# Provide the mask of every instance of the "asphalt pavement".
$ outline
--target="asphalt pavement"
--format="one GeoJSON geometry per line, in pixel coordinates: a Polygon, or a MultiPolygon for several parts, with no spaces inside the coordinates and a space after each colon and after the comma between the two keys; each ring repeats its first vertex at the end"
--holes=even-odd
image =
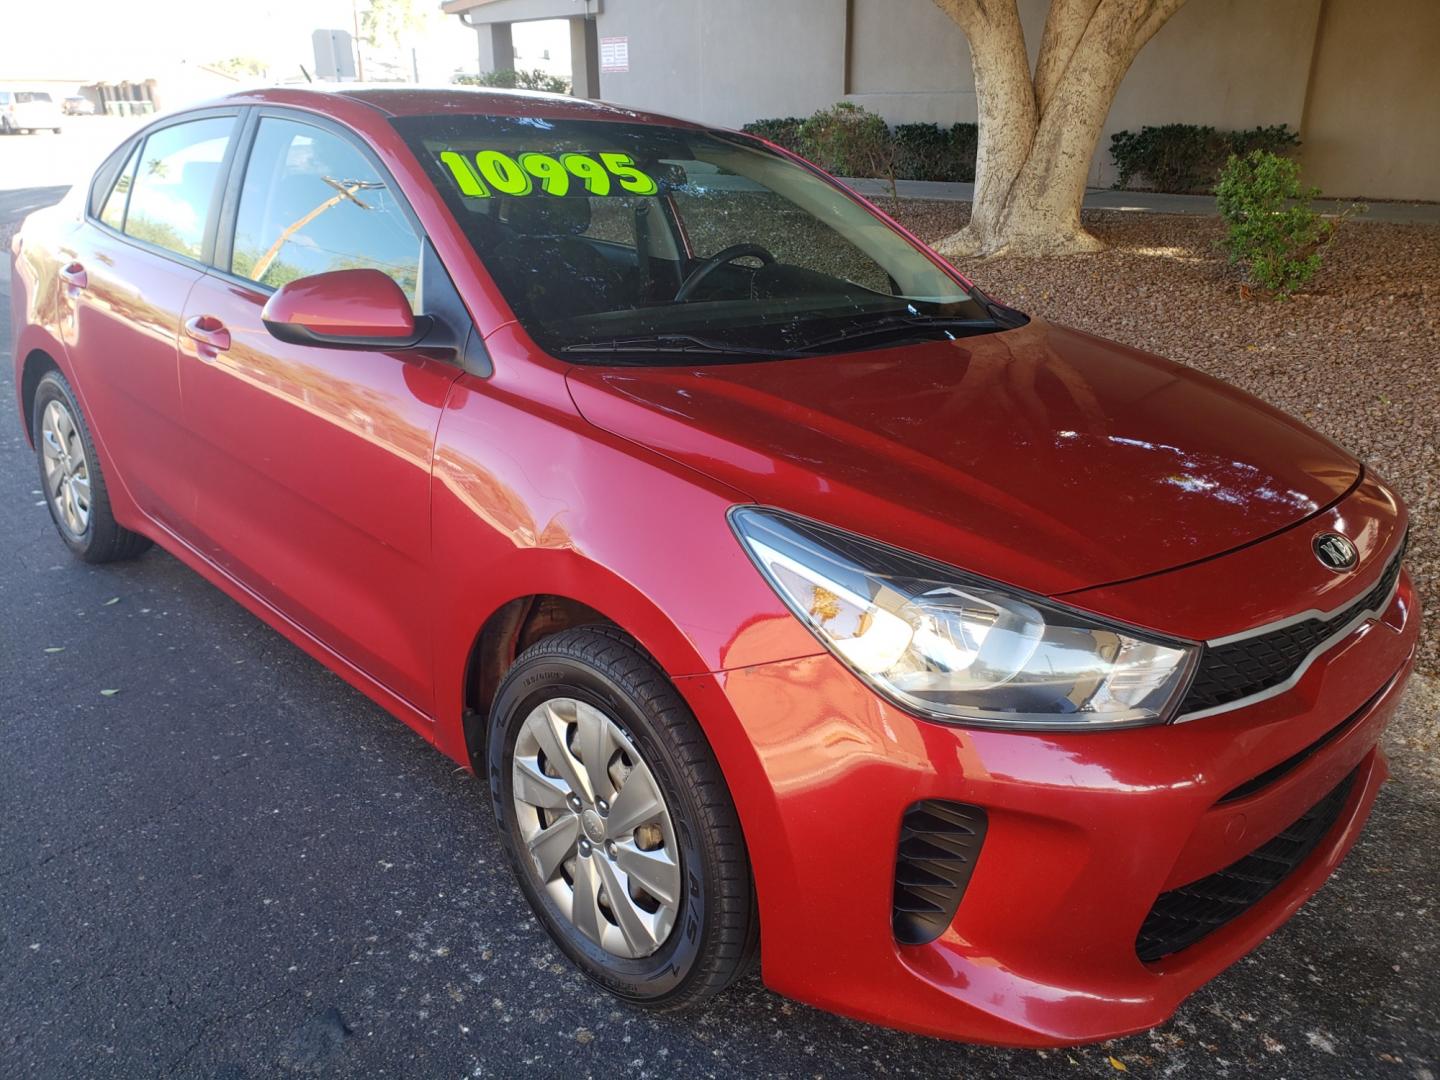
{"type": "MultiPolygon", "coordinates": [[[[1039,1053],[969,1047],[890,1032],[830,1016],[770,994],[754,976],[700,1012],[655,1018],[615,1003],[567,966],[527,910],[494,837],[482,784],[159,549],[127,564],[91,568],[72,559],[53,532],[14,410],[7,294],[0,298],[0,338],[7,363],[0,387],[0,1077],[367,1075],[372,1076],[943,1076],[947,1077],[1156,1076],[1390,1077],[1435,1080],[1440,1073],[1440,954],[1435,890],[1440,864],[1440,789],[1428,736],[1440,695],[1420,687],[1396,729],[1396,770],[1358,847],[1327,887],[1261,948],[1197,994],[1160,1030],[1097,1047],[1039,1053]]],[[[59,191],[0,191],[0,234],[20,209],[58,196],[59,191]]]]}

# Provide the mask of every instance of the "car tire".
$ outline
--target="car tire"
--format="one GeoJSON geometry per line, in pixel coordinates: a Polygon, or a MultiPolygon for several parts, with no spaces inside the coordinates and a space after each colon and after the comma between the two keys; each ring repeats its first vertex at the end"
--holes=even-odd
{"type": "Polygon", "coordinates": [[[672,1011],[697,1004],[717,994],[746,972],[756,949],[759,925],[745,843],[727,785],[699,724],[667,677],[630,637],[612,626],[587,626],[562,631],[535,644],[518,658],[500,685],[489,719],[486,757],[493,807],[501,839],[526,899],[561,951],[594,982],[627,1002],[656,1011],[672,1011]],[[550,747],[567,758],[558,770],[543,749],[547,730],[550,747]],[[660,808],[641,821],[635,811],[649,800],[660,808]],[[610,888],[623,892],[621,906],[611,902],[610,888]],[[588,766],[591,745],[604,747],[588,766]]]}
{"type": "Polygon", "coordinates": [[[151,540],[120,525],[113,516],[101,467],[86,420],[65,377],[57,370],[49,370],[39,380],[32,408],[32,429],[41,485],[55,527],[70,550],[87,563],[103,563],[137,557],[151,546],[151,540]]]}

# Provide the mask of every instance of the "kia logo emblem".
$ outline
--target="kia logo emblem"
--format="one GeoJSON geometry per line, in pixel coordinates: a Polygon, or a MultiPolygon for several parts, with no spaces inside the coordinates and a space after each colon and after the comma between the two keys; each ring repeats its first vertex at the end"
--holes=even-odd
{"type": "Polygon", "coordinates": [[[1347,571],[1356,564],[1358,557],[1357,549],[1349,539],[1334,533],[1323,533],[1314,538],[1313,549],[1318,560],[1329,569],[1336,571],[1347,571]]]}

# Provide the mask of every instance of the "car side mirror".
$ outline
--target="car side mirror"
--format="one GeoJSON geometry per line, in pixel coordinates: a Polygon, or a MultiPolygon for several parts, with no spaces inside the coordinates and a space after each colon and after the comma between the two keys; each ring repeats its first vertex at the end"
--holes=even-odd
{"type": "Polygon", "coordinates": [[[430,329],[431,320],[424,316],[416,317],[405,294],[391,277],[376,269],[366,268],[325,272],[286,282],[271,296],[261,312],[262,321],[272,336],[286,343],[324,347],[377,350],[398,350],[416,346],[430,329]]]}

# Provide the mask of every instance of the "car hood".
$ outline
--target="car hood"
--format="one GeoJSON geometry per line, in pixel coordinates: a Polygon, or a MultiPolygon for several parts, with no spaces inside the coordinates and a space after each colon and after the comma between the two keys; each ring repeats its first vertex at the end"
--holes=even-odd
{"type": "Polygon", "coordinates": [[[1038,319],[1017,330],[836,356],[686,367],[572,368],[568,378],[575,405],[590,423],[719,479],[755,501],[803,514],[1019,587],[1050,595],[1126,580],[1212,557],[1288,528],[1336,501],[1358,481],[1362,470],[1351,456],[1297,421],[1228,385],[1168,361],[1038,319]]]}

